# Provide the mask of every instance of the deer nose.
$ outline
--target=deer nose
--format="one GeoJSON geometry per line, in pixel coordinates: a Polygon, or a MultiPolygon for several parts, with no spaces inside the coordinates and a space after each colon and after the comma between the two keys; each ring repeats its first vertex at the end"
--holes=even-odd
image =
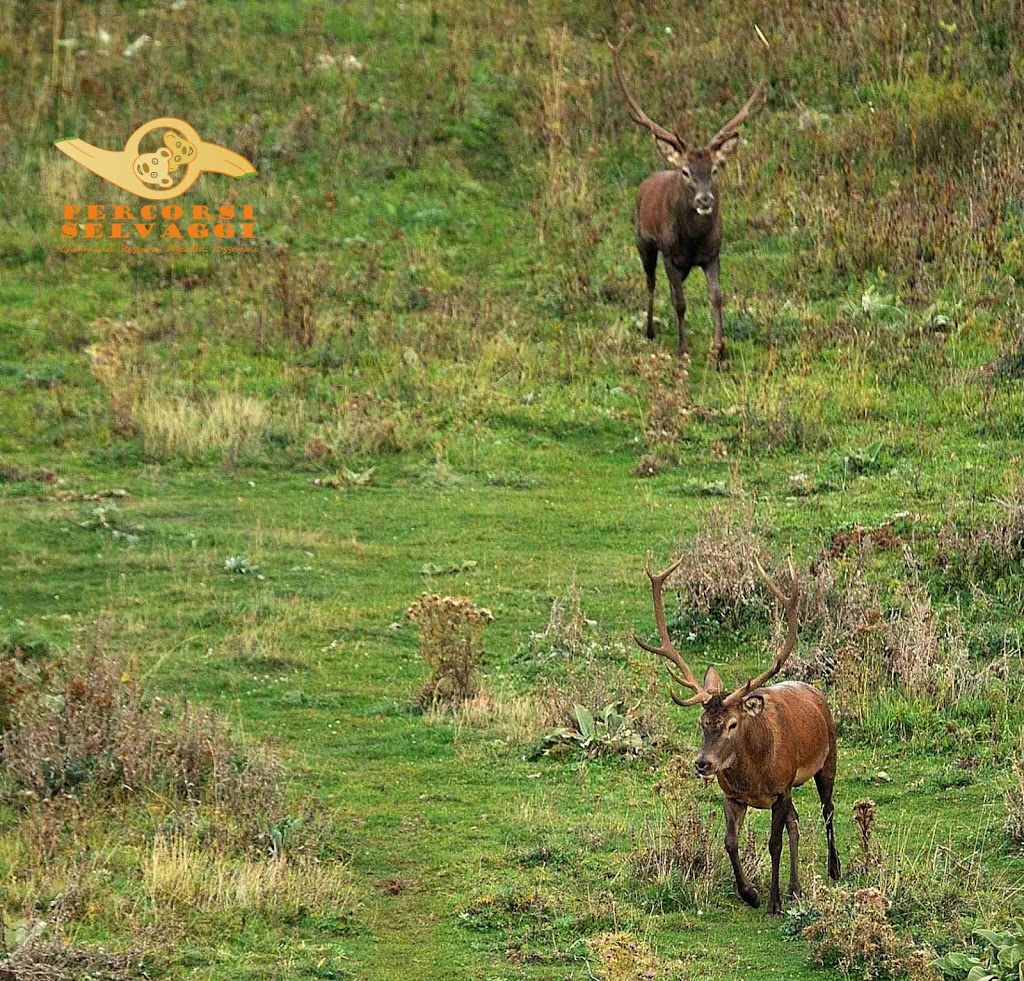
{"type": "Polygon", "coordinates": [[[708,209],[712,207],[714,203],[714,195],[708,192],[701,192],[695,196],[694,203],[698,209],[708,209]]]}
{"type": "Polygon", "coordinates": [[[711,772],[712,764],[708,760],[699,758],[694,762],[695,770],[698,776],[706,776],[711,772]]]}

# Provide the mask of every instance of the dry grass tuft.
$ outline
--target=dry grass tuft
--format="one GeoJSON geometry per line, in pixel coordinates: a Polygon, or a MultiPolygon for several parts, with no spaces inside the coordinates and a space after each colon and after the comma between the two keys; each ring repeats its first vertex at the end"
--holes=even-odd
{"type": "Polygon", "coordinates": [[[203,401],[146,391],[133,406],[133,418],[142,436],[146,455],[156,459],[178,457],[197,462],[213,455],[225,462],[233,463],[255,456],[263,444],[271,418],[269,406],[259,398],[224,392],[203,401]]]}
{"type": "Polygon", "coordinates": [[[176,908],[197,909],[208,913],[230,911],[266,913],[287,920],[309,913],[323,914],[353,910],[355,904],[353,887],[347,867],[337,862],[322,863],[306,860],[295,861],[285,857],[256,859],[246,857],[238,858],[210,851],[184,835],[157,837],[143,863],[142,874],[146,891],[157,910],[163,912],[176,908]]]}
{"type": "Polygon", "coordinates": [[[589,940],[589,945],[598,962],[593,969],[590,976],[605,981],[640,981],[644,979],[684,979],[683,966],[680,962],[668,962],[657,955],[647,943],[626,932],[617,931],[599,934],[589,940]]]}

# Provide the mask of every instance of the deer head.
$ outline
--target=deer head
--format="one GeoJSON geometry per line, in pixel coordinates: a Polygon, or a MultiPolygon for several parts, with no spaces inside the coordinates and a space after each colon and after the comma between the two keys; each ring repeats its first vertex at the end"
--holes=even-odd
{"type": "MultiPolygon", "coordinates": [[[[690,149],[680,135],[654,122],[644,111],[629,90],[620,62],[620,51],[632,28],[623,27],[618,46],[607,42],[612,54],[614,69],[624,97],[631,111],[634,121],[652,132],[656,146],[668,165],[677,170],[683,183],[691,194],[692,208],[698,215],[707,216],[714,210],[716,199],[714,177],[739,144],[739,129],[751,112],[764,98],[767,88],[767,74],[757,85],[744,105],[715,135],[707,144],[690,149]]],[[[767,52],[768,44],[760,29],[754,27],[767,52]]]]}
{"type": "Polygon", "coordinates": [[[721,677],[713,666],[709,666],[703,680],[699,682],[672,642],[667,628],[662,595],[663,585],[682,562],[682,557],[661,573],[655,574],[647,567],[646,571],[651,584],[655,618],[660,640],[659,646],[650,645],[634,632],[634,641],[643,649],[670,661],[669,675],[675,682],[693,693],[690,697],[683,698],[670,690],[672,701],[683,707],[702,705],[703,711],[699,722],[703,741],[695,762],[695,770],[700,777],[711,777],[730,766],[737,756],[745,754],[752,738],[751,720],[758,718],[764,710],[764,698],[757,690],[781,670],[795,646],[798,626],[797,609],[799,594],[796,575],[791,562],[789,566],[791,585],[790,593],[784,593],[757,562],[758,572],[770,590],[783,605],[788,626],[786,638],[769,668],[731,692],[724,691],[721,677]]]}

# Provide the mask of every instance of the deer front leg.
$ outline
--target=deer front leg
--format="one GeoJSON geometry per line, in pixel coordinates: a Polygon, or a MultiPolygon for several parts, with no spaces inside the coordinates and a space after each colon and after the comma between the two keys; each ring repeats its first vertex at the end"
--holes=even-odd
{"type": "Polygon", "coordinates": [[[708,287],[714,325],[714,344],[712,350],[712,358],[716,365],[720,365],[725,352],[722,322],[722,315],[723,295],[719,280],[719,259],[715,258],[704,269],[708,287]]]}
{"type": "Polygon", "coordinates": [[[676,312],[678,324],[678,356],[688,356],[690,352],[686,336],[686,302],[684,288],[684,282],[689,273],[689,268],[679,268],[671,260],[666,257],[664,264],[669,279],[672,304],[676,312]]]}
{"type": "Polygon", "coordinates": [[[759,904],[759,892],[746,878],[739,857],[739,835],[747,810],[747,805],[725,797],[724,806],[726,829],[725,847],[733,868],[738,895],[751,907],[757,908],[759,904]]]}
{"type": "Polygon", "coordinates": [[[769,843],[769,852],[772,866],[770,891],[768,904],[766,912],[770,915],[780,915],[782,908],[779,884],[779,869],[782,847],[782,838],[792,804],[790,794],[783,794],[778,796],[772,806],[772,819],[769,843]]]}
{"type": "Polygon", "coordinates": [[[790,865],[790,875],[788,897],[791,900],[797,899],[801,893],[799,878],[798,857],[799,835],[799,818],[795,806],[791,802],[789,814],[786,821],[786,828],[789,841],[790,865]]]}

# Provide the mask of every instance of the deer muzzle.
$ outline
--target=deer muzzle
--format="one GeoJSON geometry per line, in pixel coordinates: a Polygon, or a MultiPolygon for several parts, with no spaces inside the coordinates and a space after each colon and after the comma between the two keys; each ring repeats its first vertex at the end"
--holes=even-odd
{"type": "Polygon", "coordinates": [[[701,192],[696,195],[694,199],[694,208],[699,215],[704,216],[711,214],[713,210],[715,200],[713,195],[709,192],[701,192]]]}

